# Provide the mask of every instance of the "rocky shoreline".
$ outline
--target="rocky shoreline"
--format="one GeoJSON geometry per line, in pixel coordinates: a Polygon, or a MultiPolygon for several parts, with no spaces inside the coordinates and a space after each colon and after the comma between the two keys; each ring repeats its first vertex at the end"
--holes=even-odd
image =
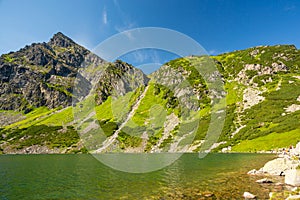
{"type": "MultiPolygon", "coordinates": [[[[253,169],[248,172],[248,176],[256,176],[260,178],[255,181],[260,184],[270,184],[274,187],[274,191],[269,193],[270,200],[279,200],[283,199],[290,200],[300,199],[300,141],[294,149],[293,145],[288,148],[284,148],[277,152],[278,153],[278,157],[268,162],[259,170],[253,169]],[[262,176],[265,177],[261,179],[261,175],[262,176]],[[279,181],[281,178],[282,182],[279,181]]],[[[242,196],[246,199],[257,199],[256,195],[246,190],[242,196]]]]}

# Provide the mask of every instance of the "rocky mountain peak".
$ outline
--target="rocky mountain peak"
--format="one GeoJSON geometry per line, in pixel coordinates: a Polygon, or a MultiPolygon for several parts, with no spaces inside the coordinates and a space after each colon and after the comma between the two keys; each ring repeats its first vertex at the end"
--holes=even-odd
{"type": "Polygon", "coordinates": [[[62,33],[60,32],[59,32],[55,34],[54,35],[50,40],[48,43],[50,46],[54,46],[59,47],[68,48],[77,44],[71,39],[62,33]]]}

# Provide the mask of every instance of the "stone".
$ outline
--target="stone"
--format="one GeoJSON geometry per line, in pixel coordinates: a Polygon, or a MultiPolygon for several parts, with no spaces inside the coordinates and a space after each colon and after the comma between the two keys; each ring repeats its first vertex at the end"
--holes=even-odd
{"type": "Polygon", "coordinates": [[[204,192],[202,195],[205,197],[213,197],[215,195],[213,193],[209,192],[204,192]]]}
{"type": "Polygon", "coordinates": [[[283,186],[284,184],[285,183],[278,182],[274,184],[276,185],[274,186],[283,186]]]}
{"type": "Polygon", "coordinates": [[[285,199],[287,200],[300,200],[300,195],[291,195],[287,198],[285,199]]]}
{"type": "Polygon", "coordinates": [[[251,170],[246,174],[251,175],[259,175],[265,173],[261,170],[251,169],[253,170],[251,170]]]}
{"type": "Polygon", "coordinates": [[[273,181],[267,178],[262,178],[264,179],[257,180],[256,183],[273,183],[273,181]]]}
{"type": "Polygon", "coordinates": [[[289,185],[296,186],[300,186],[300,169],[290,169],[292,170],[287,170],[285,173],[285,183],[289,185]]]}
{"type": "Polygon", "coordinates": [[[299,141],[296,145],[296,146],[293,153],[296,155],[300,155],[300,143],[299,141]]]}
{"type": "Polygon", "coordinates": [[[278,158],[273,160],[272,160],[266,163],[262,169],[261,170],[265,173],[267,173],[271,175],[282,175],[288,170],[296,167],[300,163],[294,163],[293,161],[286,158],[278,158]]]}
{"type": "Polygon", "coordinates": [[[244,192],[243,197],[246,199],[256,199],[256,196],[248,192],[244,192]]]}
{"type": "Polygon", "coordinates": [[[296,191],[298,190],[298,187],[294,187],[291,191],[295,192],[296,191]]]}
{"type": "Polygon", "coordinates": [[[300,110],[300,105],[296,104],[293,104],[289,106],[290,107],[285,108],[286,112],[292,113],[297,111],[300,110]]]}
{"type": "Polygon", "coordinates": [[[253,170],[250,170],[247,174],[251,175],[255,175],[257,171],[256,169],[251,169],[253,170]]]}
{"type": "Polygon", "coordinates": [[[221,152],[224,153],[230,152],[232,148],[230,147],[232,146],[230,146],[222,148],[221,152]]]}

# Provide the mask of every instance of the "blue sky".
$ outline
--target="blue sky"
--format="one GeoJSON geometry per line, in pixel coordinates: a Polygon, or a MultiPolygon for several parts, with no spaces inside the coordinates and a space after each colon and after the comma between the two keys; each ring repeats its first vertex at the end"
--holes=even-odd
{"type": "MultiPolygon", "coordinates": [[[[176,0],[52,0],[0,0],[0,24],[1,28],[0,35],[0,54],[15,51],[29,43],[48,41],[54,33],[60,31],[87,48],[92,49],[102,41],[117,33],[133,28],[144,27],[162,27],[172,29],[188,35],[202,45],[210,54],[214,54],[246,48],[259,45],[294,44],[299,48],[300,44],[300,1],[281,0],[176,0]]],[[[136,65],[142,65],[151,62],[162,63],[177,56],[164,52],[153,50],[137,51],[121,57],[126,61],[136,65]]]]}

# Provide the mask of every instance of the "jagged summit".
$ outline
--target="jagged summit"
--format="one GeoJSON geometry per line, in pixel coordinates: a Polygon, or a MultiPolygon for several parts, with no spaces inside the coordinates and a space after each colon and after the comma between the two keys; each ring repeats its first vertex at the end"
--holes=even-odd
{"type": "Polygon", "coordinates": [[[52,46],[56,46],[66,48],[76,45],[77,45],[74,41],[65,35],[61,32],[59,32],[53,35],[53,36],[48,43],[48,45],[52,46]]]}
{"type": "MultiPolygon", "coordinates": [[[[0,57],[0,110],[20,110],[28,112],[34,108],[38,107],[45,106],[51,109],[60,106],[65,107],[71,105],[73,88],[74,82],[80,68],[87,66],[95,66],[96,68],[87,76],[81,80],[87,83],[87,88],[91,87],[89,81],[97,80],[97,76],[101,74],[107,64],[105,61],[85,48],[76,43],[71,39],[59,31],[46,43],[35,43],[26,46],[18,51],[5,54],[0,57]]],[[[133,81],[129,80],[121,86],[122,83],[118,83],[123,93],[128,92],[128,88],[136,87],[136,85],[144,84],[146,77],[142,72],[132,67],[128,67],[128,63],[121,63],[116,62],[111,64],[113,69],[110,73],[115,73],[115,71],[121,72],[125,74],[130,74],[127,79],[134,77],[133,81]]],[[[112,84],[112,79],[106,78],[106,86],[102,88],[108,93],[107,86],[112,84]]]]}
{"type": "Polygon", "coordinates": [[[90,51],[79,45],[60,32],[54,35],[48,43],[35,43],[26,46],[18,51],[5,54],[0,57],[0,109],[5,110],[25,110],[29,111],[35,107],[46,106],[50,108],[55,108],[58,106],[67,106],[71,104],[73,83],[78,69],[84,61],[88,63],[94,63],[97,65],[102,63],[102,59],[101,59],[95,55],[91,55],[90,51]]]}

